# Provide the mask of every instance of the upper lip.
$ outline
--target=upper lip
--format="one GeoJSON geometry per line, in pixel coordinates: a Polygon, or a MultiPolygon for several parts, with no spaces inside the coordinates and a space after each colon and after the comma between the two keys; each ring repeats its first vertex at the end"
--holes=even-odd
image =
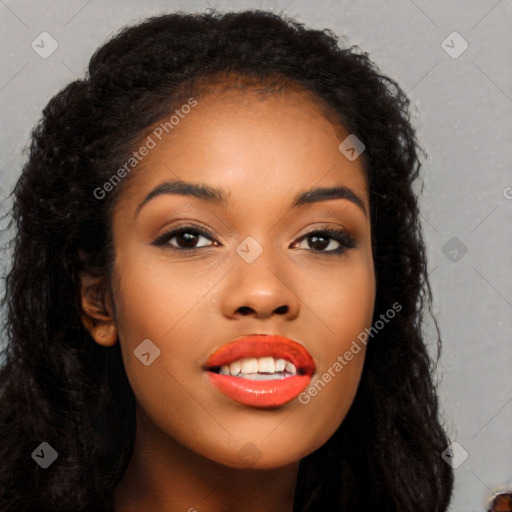
{"type": "Polygon", "coordinates": [[[281,358],[289,361],[293,363],[299,373],[309,375],[314,373],[316,366],[312,357],[304,346],[296,341],[280,335],[270,334],[255,334],[242,337],[229,342],[218,349],[213,353],[209,357],[206,365],[206,369],[216,368],[230,363],[239,359],[252,357],[256,358],[270,356],[276,358],[281,358]]]}

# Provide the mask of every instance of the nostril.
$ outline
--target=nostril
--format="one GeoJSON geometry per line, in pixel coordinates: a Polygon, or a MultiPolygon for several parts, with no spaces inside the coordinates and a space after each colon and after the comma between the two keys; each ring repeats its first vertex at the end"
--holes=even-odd
{"type": "MultiPolygon", "coordinates": [[[[241,306],[243,307],[239,307],[237,311],[244,316],[246,316],[256,311],[252,308],[247,306],[241,306]]],[[[274,310],[274,313],[279,314],[286,314],[290,308],[286,305],[284,305],[279,307],[274,310]]]]}

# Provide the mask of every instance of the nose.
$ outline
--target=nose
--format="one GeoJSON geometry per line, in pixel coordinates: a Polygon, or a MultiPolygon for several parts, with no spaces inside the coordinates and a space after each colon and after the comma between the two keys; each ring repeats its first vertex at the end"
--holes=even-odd
{"type": "Polygon", "coordinates": [[[278,257],[266,248],[254,262],[248,263],[237,256],[235,260],[235,267],[228,274],[223,291],[223,298],[222,307],[224,315],[231,318],[251,316],[258,319],[268,319],[276,315],[282,316],[289,320],[297,317],[300,307],[300,301],[294,289],[293,277],[288,269],[284,268],[286,261],[278,262],[278,257]]]}

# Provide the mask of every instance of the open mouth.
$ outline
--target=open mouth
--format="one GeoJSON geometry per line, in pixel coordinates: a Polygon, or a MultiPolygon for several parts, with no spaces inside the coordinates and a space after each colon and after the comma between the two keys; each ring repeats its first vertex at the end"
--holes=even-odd
{"type": "Polygon", "coordinates": [[[268,356],[257,358],[244,358],[236,360],[228,365],[224,365],[220,367],[213,367],[210,371],[224,375],[230,375],[236,377],[254,380],[263,380],[282,379],[299,374],[293,363],[282,358],[275,358],[268,356]]]}
{"type": "Polygon", "coordinates": [[[255,335],[238,339],[225,345],[211,355],[205,369],[211,383],[227,396],[232,399],[248,406],[266,408],[278,407],[294,399],[308,385],[315,370],[315,364],[309,352],[300,344],[288,338],[276,335],[255,335]]]}

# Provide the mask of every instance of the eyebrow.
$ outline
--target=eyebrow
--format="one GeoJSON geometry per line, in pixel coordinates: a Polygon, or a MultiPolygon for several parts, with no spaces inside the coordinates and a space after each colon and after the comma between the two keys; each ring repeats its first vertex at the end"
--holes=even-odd
{"type": "MultiPolygon", "coordinates": [[[[143,206],[156,197],[163,195],[169,194],[195,197],[213,203],[221,205],[226,205],[228,201],[228,197],[224,190],[200,183],[185,182],[181,180],[169,182],[164,182],[153,189],[138,206],[134,216],[135,218],[143,206]]],[[[297,208],[304,205],[328,200],[341,199],[346,199],[357,205],[361,209],[365,216],[367,216],[367,212],[363,201],[353,190],[345,186],[317,188],[301,192],[295,197],[291,204],[291,208],[297,208]]]]}
{"type": "Polygon", "coordinates": [[[178,181],[166,182],[159,185],[152,190],[138,206],[134,216],[135,218],[143,206],[156,197],[167,194],[171,194],[196,197],[197,198],[224,205],[227,203],[227,197],[225,193],[222,189],[214,188],[206,184],[185,182],[181,180],[176,180],[178,181]]]}
{"type": "Polygon", "coordinates": [[[292,203],[292,207],[298,207],[304,205],[327,200],[340,199],[345,199],[350,201],[357,205],[361,209],[365,216],[367,216],[367,212],[363,201],[353,190],[345,186],[335,186],[337,187],[325,188],[316,188],[299,193],[292,203]]]}

